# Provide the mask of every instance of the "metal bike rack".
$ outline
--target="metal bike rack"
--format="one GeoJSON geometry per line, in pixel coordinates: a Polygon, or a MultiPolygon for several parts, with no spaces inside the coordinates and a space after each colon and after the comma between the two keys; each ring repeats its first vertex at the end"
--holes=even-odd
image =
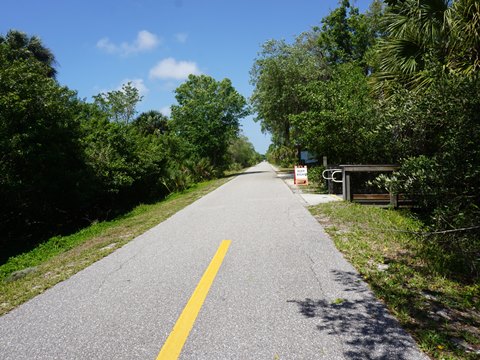
{"type": "Polygon", "coordinates": [[[327,169],[322,172],[322,177],[327,181],[328,191],[329,193],[333,193],[333,184],[336,183],[343,183],[343,173],[342,169],[336,168],[330,168],[332,169],[327,169]],[[342,174],[342,178],[340,179],[336,178],[336,174],[340,174],[338,173],[342,174]]]}
{"type": "Polygon", "coordinates": [[[330,180],[337,183],[341,183],[343,182],[343,178],[342,180],[335,179],[335,174],[340,173],[342,173],[342,169],[327,169],[323,171],[322,174],[323,179],[328,180],[330,180]],[[330,172],[330,176],[324,175],[328,172],[330,172]]]}
{"type": "Polygon", "coordinates": [[[343,171],[340,169],[336,169],[336,170],[332,172],[331,176],[331,180],[336,183],[343,183],[343,171]],[[338,173],[342,174],[342,179],[339,180],[335,179],[335,174],[336,174],[338,173]]]}

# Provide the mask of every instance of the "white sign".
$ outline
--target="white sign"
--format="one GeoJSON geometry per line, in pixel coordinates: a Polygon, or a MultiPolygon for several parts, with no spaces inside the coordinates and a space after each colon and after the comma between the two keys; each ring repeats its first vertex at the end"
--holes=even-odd
{"type": "Polygon", "coordinates": [[[307,166],[295,166],[294,169],[294,184],[297,185],[308,185],[308,177],[307,166]]]}

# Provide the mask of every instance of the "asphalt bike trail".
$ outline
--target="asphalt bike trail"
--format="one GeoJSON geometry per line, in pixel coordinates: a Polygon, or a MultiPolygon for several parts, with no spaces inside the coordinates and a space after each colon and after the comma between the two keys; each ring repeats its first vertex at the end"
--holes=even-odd
{"type": "Polygon", "coordinates": [[[177,321],[186,308],[205,271],[224,240],[231,240],[216,274],[212,278],[212,284],[181,350],[179,359],[428,359],[416,346],[412,339],[374,296],[358,274],[336,249],[322,227],[311,215],[300,200],[277,175],[268,163],[263,162],[187,207],[110,255],[0,318],[0,359],[156,359],[173,330],[181,328],[177,321]]]}

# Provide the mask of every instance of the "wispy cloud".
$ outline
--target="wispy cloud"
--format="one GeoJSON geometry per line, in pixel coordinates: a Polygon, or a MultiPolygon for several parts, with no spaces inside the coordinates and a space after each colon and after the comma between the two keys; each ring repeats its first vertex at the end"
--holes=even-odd
{"type": "Polygon", "coordinates": [[[96,45],[97,47],[98,48],[108,53],[113,53],[117,51],[117,47],[115,44],[111,43],[109,39],[105,37],[99,40],[96,45]]]}
{"type": "Polygon", "coordinates": [[[126,79],[122,80],[121,85],[116,89],[119,90],[123,87],[122,86],[130,82],[132,86],[138,90],[140,95],[144,96],[145,95],[149,92],[149,90],[145,84],[143,79],[139,78],[131,79],[126,79]]]}
{"type": "Polygon", "coordinates": [[[132,43],[124,42],[118,45],[110,41],[109,37],[105,37],[99,40],[96,45],[96,47],[108,53],[115,54],[120,54],[125,56],[154,49],[156,47],[161,43],[161,39],[156,35],[146,30],[138,31],[137,37],[132,43]]]}
{"type": "Polygon", "coordinates": [[[182,43],[182,44],[186,43],[188,36],[188,34],[186,33],[178,33],[174,35],[175,39],[178,43],[182,43]]]}
{"type": "Polygon", "coordinates": [[[182,80],[187,79],[190,74],[198,75],[202,73],[195,62],[187,61],[178,61],[173,58],[166,58],[158,63],[158,64],[151,69],[149,75],[151,79],[171,79],[182,80]]]}

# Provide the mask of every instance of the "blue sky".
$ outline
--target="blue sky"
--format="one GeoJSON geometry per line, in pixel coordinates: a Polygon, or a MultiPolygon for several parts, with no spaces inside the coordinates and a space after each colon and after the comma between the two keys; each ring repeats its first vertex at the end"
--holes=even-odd
{"type": "MultiPolygon", "coordinates": [[[[170,106],[175,102],[174,89],[183,82],[189,73],[206,74],[218,80],[225,78],[231,79],[234,87],[246,98],[250,97],[253,89],[249,82],[249,72],[262,44],[269,39],[284,39],[290,42],[297,35],[320,23],[321,19],[337,6],[338,0],[111,0],[3,0],[0,15],[0,33],[4,34],[10,29],[16,29],[41,38],[44,44],[52,50],[58,61],[58,79],[61,84],[78,91],[79,97],[90,100],[92,95],[120,88],[123,82],[133,81],[144,97],[137,110],[142,111],[154,109],[167,113],[170,106]]],[[[259,153],[264,153],[270,142],[269,136],[261,133],[259,124],[254,122],[252,116],[242,120],[242,128],[259,153]]],[[[359,0],[354,3],[363,11],[368,7],[370,0],[359,0]]]]}

